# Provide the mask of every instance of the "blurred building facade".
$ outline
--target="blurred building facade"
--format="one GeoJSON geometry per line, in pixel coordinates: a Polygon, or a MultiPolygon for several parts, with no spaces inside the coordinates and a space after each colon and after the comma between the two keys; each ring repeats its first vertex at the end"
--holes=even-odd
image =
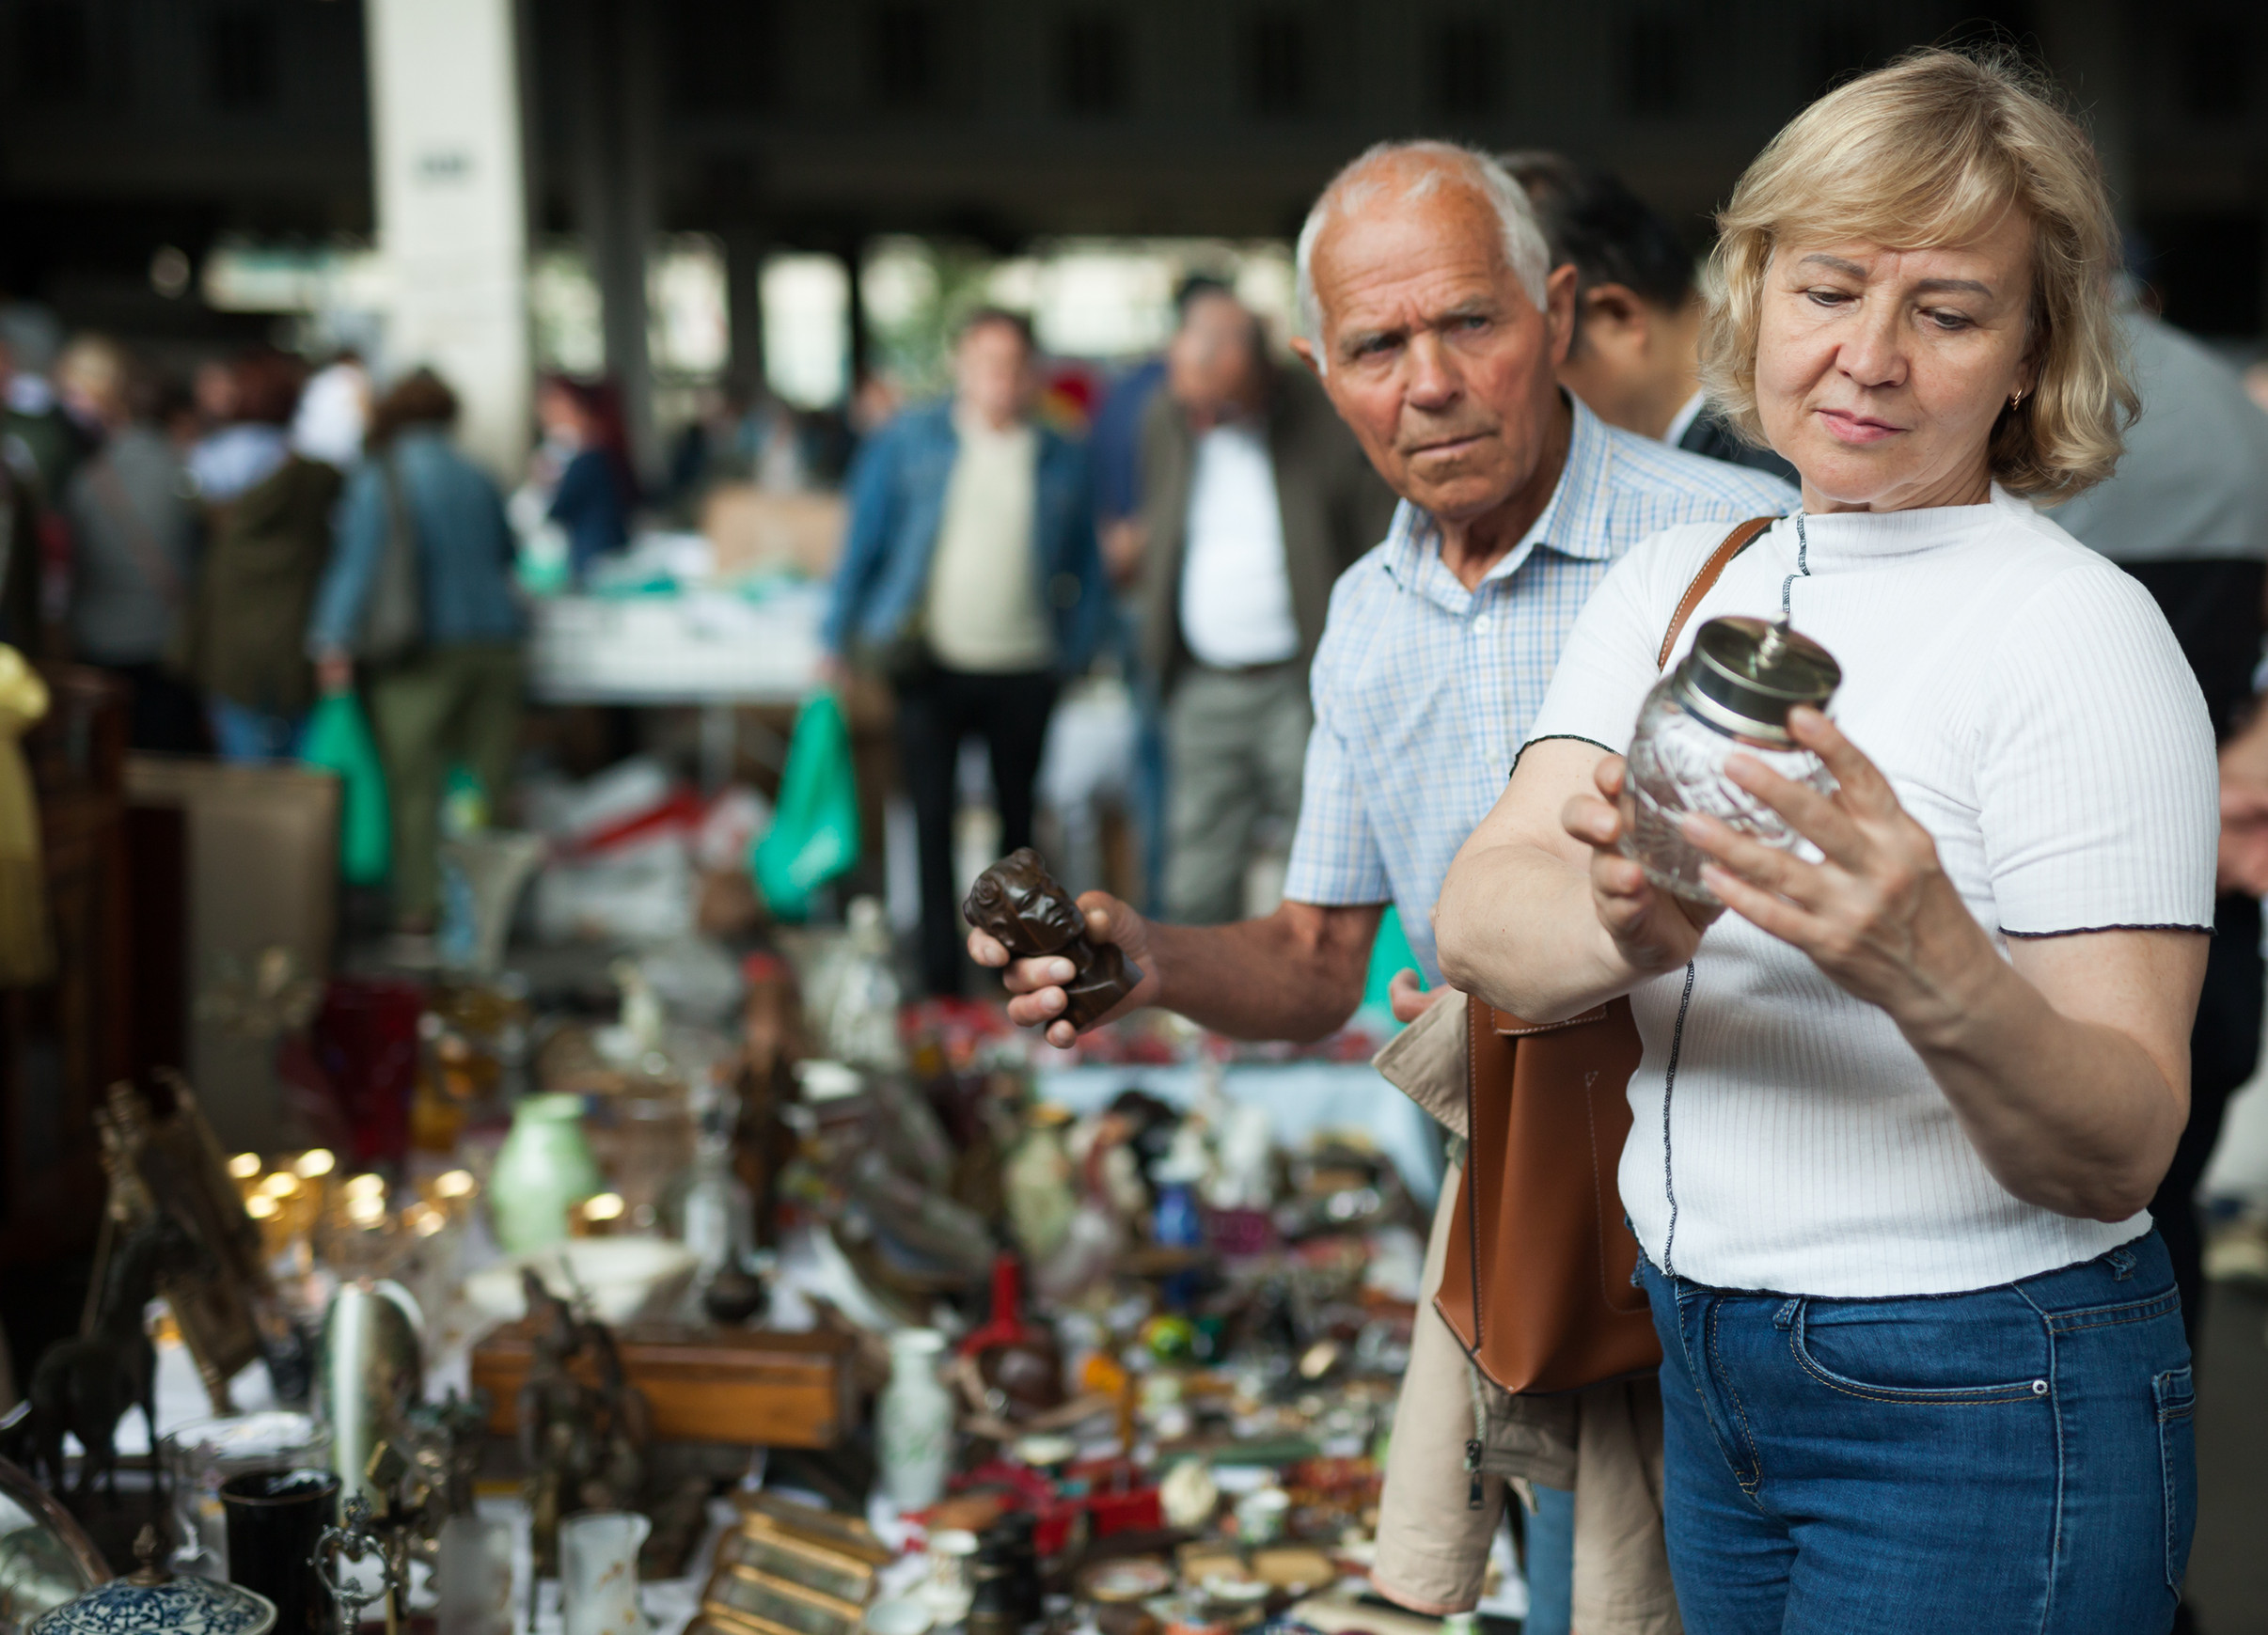
{"type": "MultiPolygon", "coordinates": [[[[852,259],[877,233],[945,233],[1006,251],[1041,234],[1289,235],[1319,181],[1360,147],[1381,137],[1430,132],[1499,145],[1548,145],[1612,166],[1704,242],[1707,215],[1770,133],[1819,90],[1912,44],[1996,30],[2042,56],[2087,111],[2150,276],[2177,322],[2205,335],[2257,337],[2268,313],[2268,14],[2239,0],[1901,0],[1828,8],[1803,0],[1629,0],[1588,6],[1416,0],[501,0],[514,23],[529,237],[580,236],[606,300],[606,363],[637,401],[646,369],[644,246],[665,231],[717,234],[727,253],[735,371],[752,372],[760,345],[754,269],[775,248],[814,249],[852,259]]],[[[0,293],[49,302],[67,322],[186,337],[229,322],[160,291],[225,237],[368,237],[375,228],[369,11],[424,0],[0,0],[0,293]]]]}

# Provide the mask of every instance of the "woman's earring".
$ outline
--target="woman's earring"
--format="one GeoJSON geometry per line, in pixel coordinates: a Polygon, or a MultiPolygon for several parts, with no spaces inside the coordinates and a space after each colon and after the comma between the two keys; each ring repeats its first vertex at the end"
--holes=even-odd
{"type": "Polygon", "coordinates": [[[2024,388],[2019,388],[2012,395],[2008,402],[2008,407],[2011,412],[2019,408],[2025,394],[2024,388]]]}

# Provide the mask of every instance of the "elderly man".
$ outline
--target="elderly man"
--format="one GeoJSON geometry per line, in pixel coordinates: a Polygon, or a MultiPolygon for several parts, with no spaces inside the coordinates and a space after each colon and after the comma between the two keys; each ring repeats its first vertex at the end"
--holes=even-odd
{"type": "MultiPolygon", "coordinates": [[[[1284,904],[1267,918],[1205,929],[1153,923],[1103,893],[1082,898],[1094,935],[1121,945],[1144,974],[1126,1006],[1165,1005],[1215,1030],[1246,1038],[1314,1039],[1342,1026],[1360,1000],[1374,934],[1387,902],[1395,902],[1427,981],[1438,982],[1428,916],[1454,852],[1497,797],[1576,613],[1614,559],[1644,536],[1679,522],[1739,519],[1791,508],[1793,491],[1765,477],[1608,427],[1557,385],[1571,330],[1576,269],[1554,269],[1527,197],[1492,158],[1444,143],[1386,144],[1362,154],[1327,186],[1303,227],[1297,256],[1305,338],[1296,344],[1381,476],[1404,498],[1386,538],[1339,578],[1312,672],[1314,729],[1284,904]]],[[[1502,1486],[1489,1482],[1483,1510],[1469,1510],[1460,1450],[1473,1426],[1447,1435],[1467,1378],[1448,1329],[1423,1305],[1410,1379],[1430,1368],[1433,1387],[1405,1389],[1387,1491],[1406,1564],[1379,1579],[1398,1598],[1439,1613],[1473,1604],[1502,1486]]],[[[1043,957],[1008,969],[1011,1017],[1067,1044],[1074,1030],[1061,1019],[1070,962],[1043,957]]],[[[1675,1628],[1665,1572],[1646,1594],[1577,1595],[1584,1635],[1675,1628]]],[[[1396,1012],[1415,1016],[1425,1002],[1408,972],[1396,978],[1396,1012]]],[[[984,965],[1007,966],[1006,951],[976,935],[970,951],[984,965]]]]}
{"type": "Polygon", "coordinates": [[[1247,873],[1273,825],[1286,845],[1299,811],[1304,749],[1312,728],[1307,668],[1322,635],[1331,585],[1384,531],[1395,500],[1305,371],[1283,372],[1269,361],[1261,322],[1230,291],[1217,286],[1191,293],[1166,355],[1165,391],[1151,399],[1142,435],[1145,569],[1142,601],[1145,662],[1165,694],[1171,824],[1165,879],[1166,912],[1179,923],[1216,924],[1242,918],[1247,873]]]}

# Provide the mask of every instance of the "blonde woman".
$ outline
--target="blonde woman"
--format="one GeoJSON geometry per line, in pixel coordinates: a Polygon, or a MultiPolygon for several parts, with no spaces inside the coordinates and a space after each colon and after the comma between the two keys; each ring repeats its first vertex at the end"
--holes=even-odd
{"type": "Polygon", "coordinates": [[[1667,1541],[1687,1627],[1701,1635],[1791,1630],[2149,1631],[2168,1626],[2189,1548],[2195,1492],[2189,1361],[2168,1259],[2144,1210],[2186,1118],[2188,1037],[2213,907],[2216,807],[2213,736],[2197,688],[2149,594],[2032,511],[2109,473],[2133,403],[2112,341],[2113,221],[2088,142],[2040,89],[2008,65],[1933,50],[1849,84],[1803,113],[1749,169],[1724,216],[1704,352],[1712,397],[1802,473],[1803,504],[1731,563],[1684,630],[1723,613],[1788,617],[1842,662],[1835,718],[1798,711],[1792,730],[1840,781],[1826,797],[1736,756],[1730,775],[1812,842],[1795,856],[1690,819],[1721,914],[1658,891],[1619,850],[1625,747],[1675,606],[1724,530],[1684,526],[1640,543],[1606,578],[1578,621],[1507,791],[1450,871],[1435,916],[1448,980],[1526,1018],[1559,1019],[1627,993],[1646,1044],[1619,1179],[1663,1346],[1667,1541]]]}

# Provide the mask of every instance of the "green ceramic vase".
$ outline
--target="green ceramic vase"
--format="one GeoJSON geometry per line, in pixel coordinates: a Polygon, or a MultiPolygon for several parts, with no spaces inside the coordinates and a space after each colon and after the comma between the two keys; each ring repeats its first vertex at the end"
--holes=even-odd
{"type": "Polygon", "coordinates": [[[565,1093],[528,1095],[515,1106],[512,1128],[498,1152],[487,1196],[498,1244],[510,1255],[543,1250],[567,1238],[572,1207],[604,1189],[601,1172],[581,1127],[582,1099],[565,1093]]]}

